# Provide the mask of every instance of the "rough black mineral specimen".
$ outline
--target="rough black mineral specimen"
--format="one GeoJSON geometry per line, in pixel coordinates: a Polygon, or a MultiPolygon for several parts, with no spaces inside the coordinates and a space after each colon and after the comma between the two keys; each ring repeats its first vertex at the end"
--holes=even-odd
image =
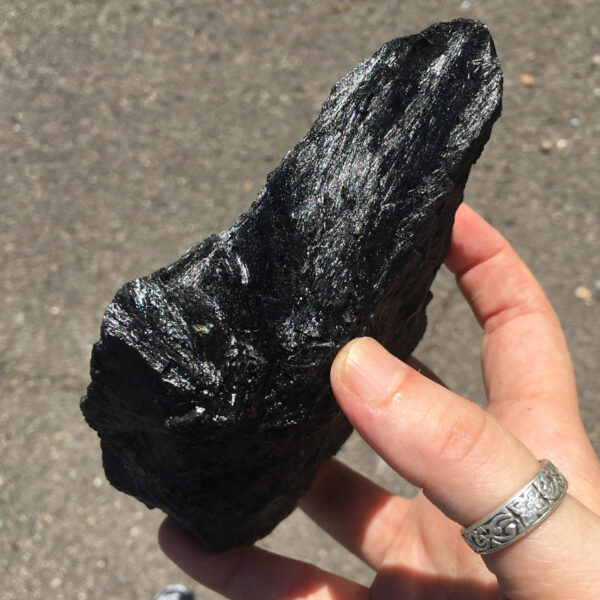
{"type": "Polygon", "coordinates": [[[91,362],[92,380],[81,405],[87,421],[100,435],[106,474],[113,485],[153,507],[159,507],[193,534],[207,548],[216,552],[232,545],[250,543],[269,532],[290,511],[308,487],[320,462],[334,454],[352,430],[330,392],[328,371],[336,351],[353,336],[372,335],[400,357],[408,357],[425,331],[430,284],[448,248],[454,213],[460,203],[470,168],[479,155],[501,110],[502,74],[487,27],[474,21],[458,20],[437,24],[416,35],[393,40],[347,75],[333,88],[309,134],[286,155],[248,211],[229,229],[204,240],[173,264],[123,286],[106,310],[91,362]]]}

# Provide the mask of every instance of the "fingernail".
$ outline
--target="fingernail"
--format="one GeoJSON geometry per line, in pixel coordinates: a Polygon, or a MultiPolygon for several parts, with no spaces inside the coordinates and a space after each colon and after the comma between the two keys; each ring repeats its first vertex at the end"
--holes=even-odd
{"type": "Polygon", "coordinates": [[[364,400],[376,403],[383,403],[389,399],[389,393],[396,385],[407,369],[406,365],[391,354],[374,339],[365,337],[351,342],[347,350],[342,367],[343,382],[354,394],[364,400]]]}

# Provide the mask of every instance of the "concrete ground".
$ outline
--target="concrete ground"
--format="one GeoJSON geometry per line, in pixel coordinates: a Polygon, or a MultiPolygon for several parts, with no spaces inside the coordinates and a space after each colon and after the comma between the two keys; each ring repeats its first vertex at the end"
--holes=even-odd
{"type": "MultiPolygon", "coordinates": [[[[90,347],[98,335],[102,311],[120,284],[172,261],[206,234],[226,228],[249,205],[278,160],[307,130],[334,81],[389,39],[421,30],[430,23],[459,16],[479,18],[491,28],[506,75],[504,113],[468,185],[466,198],[511,240],[543,284],[564,326],[576,368],[585,424],[596,448],[600,450],[600,407],[597,388],[600,309],[600,4],[595,0],[414,0],[282,1],[276,0],[16,0],[0,3],[0,250],[1,254],[0,309],[0,587],[4,599],[147,600],[166,583],[186,582],[205,600],[216,596],[193,585],[159,552],[154,535],[162,516],[109,487],[103,475],[97,439],[79,413],[78,401],[87,384],[90,347]]],[[[435,286],[429,330],[416,354],[458,391],[480,401],[477,327],[448,274],[442,272],[435,286]]],[[[373,574],[297,513],[261,544],[367,582],[373,574]]],[[[408,490],[357,436],[341,452],[346,461],[394,490],[408,490]]]]}

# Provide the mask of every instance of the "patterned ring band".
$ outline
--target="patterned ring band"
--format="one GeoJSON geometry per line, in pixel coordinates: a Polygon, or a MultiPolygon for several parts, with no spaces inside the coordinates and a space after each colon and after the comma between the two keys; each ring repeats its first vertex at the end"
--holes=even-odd
{"type": "Polygon", "coordinates": [[[474,551],[480,554],[489,554],[497,551],[509,545],[526,534],[545,519],[558,505],[565,495],[567,490],[568,484],[567,480],[549,460],[542,460],[540,470],[520,491],[504,504],[488,516],[461,531],[463,538],[474,551]]]}

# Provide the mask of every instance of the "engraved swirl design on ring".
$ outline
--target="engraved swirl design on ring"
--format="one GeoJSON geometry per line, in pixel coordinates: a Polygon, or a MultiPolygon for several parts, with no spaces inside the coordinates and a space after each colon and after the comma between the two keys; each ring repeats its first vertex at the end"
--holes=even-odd
{"type": "Polygon", "coordinates": [[[542,460],[540,469],[530,482],[508,501],[491,514],[469,527],[462,530],[461,534],[465,540],[474,551],[480,554],[488,554],[499,550],[509,545],[527,533],[548,516],[558,505],[564,496],[568,486],[567,480],[549,460],[542,460]]]}

